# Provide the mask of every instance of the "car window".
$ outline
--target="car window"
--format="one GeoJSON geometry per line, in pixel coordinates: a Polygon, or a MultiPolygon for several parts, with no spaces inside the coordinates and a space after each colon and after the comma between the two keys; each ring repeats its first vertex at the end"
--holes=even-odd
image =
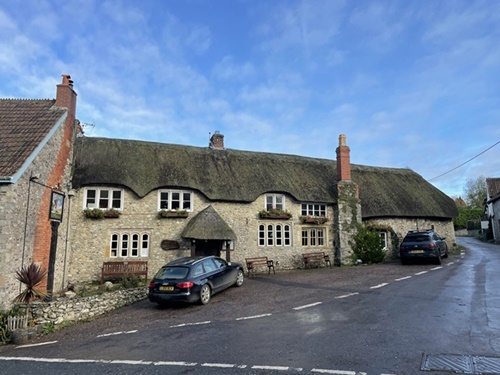
{"type": "Polygon", "coordinates": [[[172,279],[176,280],[185,278],[188,274],[189,268],[185,267],[164,267],[159,270],[155,276],[156,279],[162,279],[160,280],[168,279],[172,279]]]}
{"type": "Polygon", "coordinates": [[[214,263],[211,259],[208,259],[204,261],[203,264],[206,272],[211,272],[217,269],[214,263]]]}
{"type": "Polygon", "coordinates": [[[201,263],[197,265],[194,270],[193,276],[199,276],[203,274],[204,273],[203,266],[201,263]]]}
{"type": "Polygon", "coordinates": [[[404,242],[428,242],[429,240],[429,236],[427,235],[419,235],[415,236],[409,236],[405,238],[404,242]]]}
{"type": "Polygon", "coordinates": [[[217,268],[221,268],[227,266],[227,264],[225,260],[218,258],[214,258],[213,260],[216,265],[217,268]]]}

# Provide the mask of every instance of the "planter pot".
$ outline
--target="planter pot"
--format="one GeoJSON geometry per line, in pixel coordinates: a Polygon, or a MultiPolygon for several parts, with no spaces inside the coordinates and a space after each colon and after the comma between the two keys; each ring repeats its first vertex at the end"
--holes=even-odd
{"type": "Polygon", "coordinates": [[[105,211],[104,213],[104,217],[107,218],[118,218],[120,217],[120,213],[119,212],[105,211]]]}
{"type": "Polygon", "coordinates": [[[260,217],[263,219],[267,219],[282,220],[286,220],[290,219],[291,216],[288,214],[269,214],[265,215],[261,215],[260,217]]]}
{"type": "Polygon", "coordinates": [[[186,218],[188,217],[188,213],[167,212],[166,212],[159,214],[160,219],[161,218],[186,218]]]}

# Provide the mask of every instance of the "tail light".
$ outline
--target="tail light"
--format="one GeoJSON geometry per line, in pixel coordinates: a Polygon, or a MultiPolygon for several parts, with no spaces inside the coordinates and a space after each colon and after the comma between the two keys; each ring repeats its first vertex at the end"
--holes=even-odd
{"type": "Polygon", "coordinates": [[[183,282],[176,284],[177,288],[182,289],[186,289],[190,288],[194,286],[194,283],[190,281],[188,282],[183,282]]]}
{"type": "Polygon", "coordinates": [[[149,288],[154,288],[155,286],[156,285],[154,281],[151,281],[149,284],[149,288]]]}
{"type": "Polygon", "coordinates": [[[435,244],[434,243],[430,243],[428,246],[429,249],[434,249],[435,248],[435,244]]]}

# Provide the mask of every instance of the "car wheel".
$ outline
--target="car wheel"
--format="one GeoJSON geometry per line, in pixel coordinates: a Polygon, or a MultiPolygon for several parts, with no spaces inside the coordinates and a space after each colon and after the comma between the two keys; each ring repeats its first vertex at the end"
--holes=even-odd
{"type": "Polygon", "coordinates": [[[236,280],[234,285],[238,287],[242,286],[244,279],[244,275],[243,270],[239,269],[237,272],[236,280]]]}
{"type": "Polygon", "coordinates": [[[208,284],[204,284],[206,285],[203,285],[200,291],[200,301],[199,299],[200,304],[205,305],[210,301],[211,297],[211,290],[209,285],[208,284]]]}
{"type": "Polygon", "coordinates": [[[449,255],[447,246],[445,246],[445,253],[443,257],[444,258],[448,258],[449,255]]]}
{"type": "Polygon", "coordinates": [[[437,255],[436,259],[435,260],[436,264],[440,265],[442,264],[442,260],[440,251],[438,250],[436,255],[437,255]]]}

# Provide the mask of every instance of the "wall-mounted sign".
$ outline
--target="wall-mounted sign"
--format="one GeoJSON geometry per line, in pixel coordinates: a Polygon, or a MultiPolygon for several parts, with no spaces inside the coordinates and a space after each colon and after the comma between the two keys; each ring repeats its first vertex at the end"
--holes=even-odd
{"type": "Polygon", "coordinates": [[[179,249],[180,247],[179,243],[177,241],[171,240],[162,240],[160,245],[163,250],[172,250],[179,249]]]}
{"type": "Polygon", "coordinates": [[[49,214],[49,220],[57,221],[62,222],[65,193],[53,190],[52,189],[51,196],[51,200],[49,214]]]}

